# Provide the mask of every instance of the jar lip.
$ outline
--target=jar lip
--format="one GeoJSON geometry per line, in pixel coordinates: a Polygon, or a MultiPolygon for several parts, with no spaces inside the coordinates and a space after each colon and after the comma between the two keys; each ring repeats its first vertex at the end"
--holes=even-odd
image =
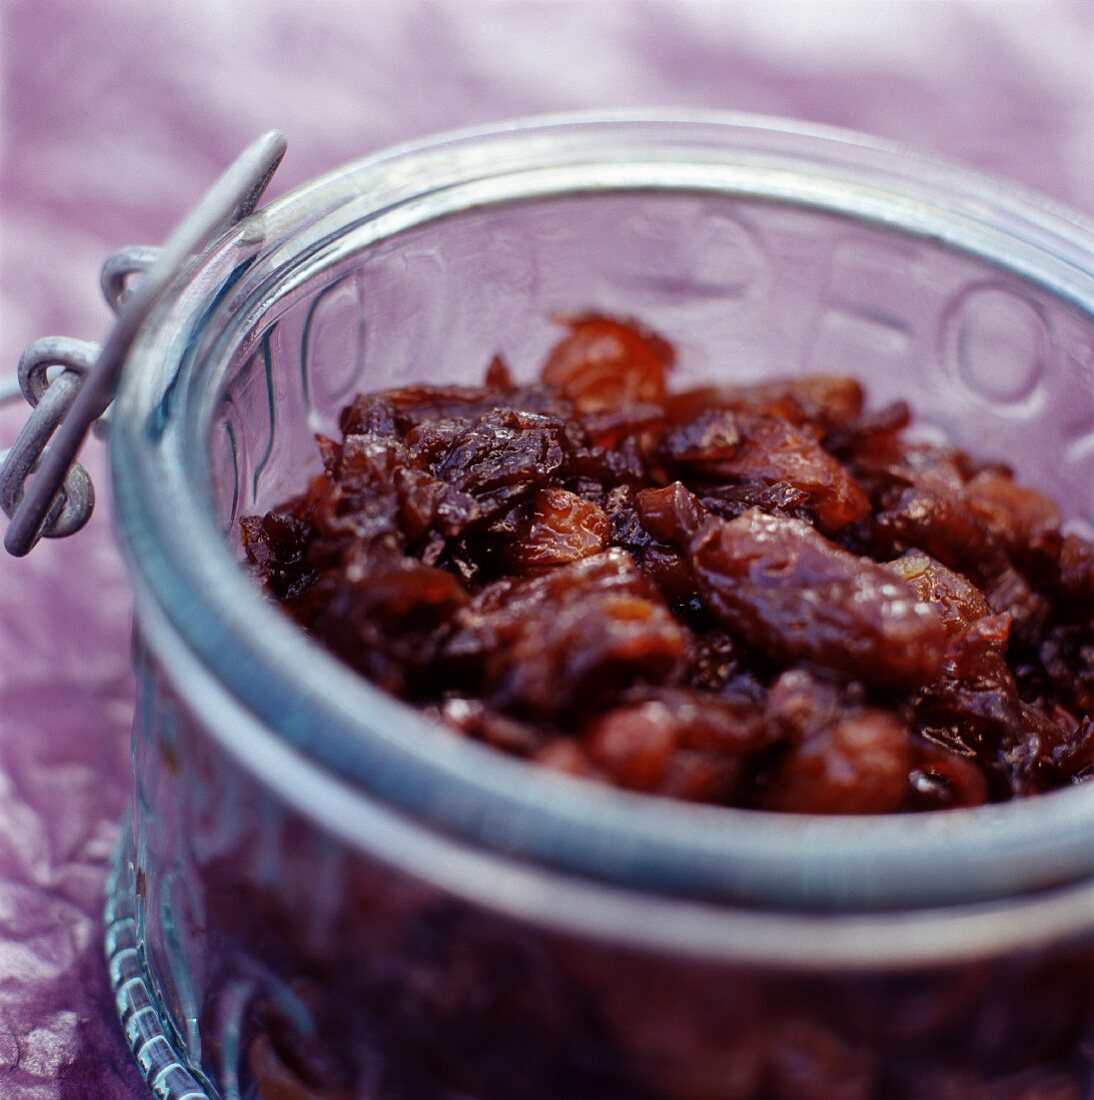
{"type": "MultiPolygon", "coordinates": [[[[754,115],[617,113],[521,119],[415,142],[356,161],[284,196],[232,231],[172,288],[139,334],[125,371],[111,443],[119,531],[139,592],[138,623],[153,618],[141,611],[154,605],[222,686],[258,718],[264,737],[287,743],[358,785],[362,799],[376,798],[442,832],[488,849],[649,893],[699,895],[787,908],[880,908],[982,901],[1094,877],[1094,783],[1031,800],[935,814],[858,818],[797,817],[669,802],[560,777],[445,732],[418,712],[381,692],[312,642],[262,596],[228,552],[211,514],[206,486],[189,461],[188,382],[198,376],[193,346],[242,250],[300,242],[381,170],[409,176],[423,159],[453,178],[484,170],[476,157],[486,145],[542,165],[580,131],[596,137],[604,158],[636,156],[631,139],[676,136],[697,156],[736,153],[798,163],[803,182],[811,164],[873,181],[926,177],[900,230],[951,241],[946,231],[962,217],[1025,250],[1030,265],[1044,257],[1045,282],[1094,315],[1094,230],[1080,216],[971,172],[847,131],[754,115]],[[923,197],[933,188],[940,193],[936,208],[923,197]]],[[[408,191],[427,192],[437,181],[421,172],[408,191]]]]}
{"type": "MultiPolygon", "coordinates": [[[[933,167],[952,181],[963,180],[969,188],[990,196],[1030,205],[1038,211],[1094,235],[1094,218],[1042,193],[1003,177],[937,156],[903,142],[883,138],[836,125],[749,112],[725,111],[713,109],[686,109],[666,111],[655,108],[620,108],[603,111],[569,111],[517,117],[492,123],[462,127],[392,145],[316,177],[311,183],[318,185],[355,166],[390,160],[448,144],[534,130],[612,125],[621,127],[670,126],[711,126],[815,140],[912,161],[919,167],[933,167]]],[[[291,198],[303,188],[298,189],[273,201],[291,198]]]]}
{"type": "MultiPolygon", "coordinates": [[[[655,108],[622,108],[604,111],[574,111],[525,116],[449,130],[389,146],[326,172],[268,203],[263,213],[279,212],[336,183],[348,173],[365,171],[435,151],[539,133],[549,135],[613,128],[621,133],[685,128],[807,142],[813,155],[831,154],[842,163],[845,155],[854,157],[844,165],[901,178],[909,184],[926,183],[932,190],[931,199],[936,203],[948,197],[964,204],[963,214],[974,213],[990,222],[1006,219],[1005,232],[1034,236],[1038,246],[1053,250],[1058,257],[1079,268],[1086,290],[1077,304],[1088,313],[1094,313],[1094,293],[1089,284],[1094,275],[1094,216],[1011,180],[928,153],[913,146],[833,125],[758,113],[695,109],[666,111],[655,108]]],[[[794,150],[795,159],[801,159],[801,150],[794,150]]]]}

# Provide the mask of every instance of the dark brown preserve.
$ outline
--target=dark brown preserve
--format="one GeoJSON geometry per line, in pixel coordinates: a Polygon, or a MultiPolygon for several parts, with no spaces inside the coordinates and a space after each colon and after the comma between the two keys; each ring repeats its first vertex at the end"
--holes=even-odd
{"type": "Polygon", "coordinates": [[[303,628],[369,679],[465,735],[549,767],[637,791],[731,806],[823,814],[943,809],[1036,794],[1094,777],[1094,545],[1062,530],[1053,501],[1016,483],[1009,468],[904,437],[910,414],[903,402],[867,412],[860,384],[847,377],[820,376],[670,393],[671,345],[636,322],[591,315],[572,318],[533,385],[518,385],[498,358],[479,387],[421,386],[359,396],[341,413],[342,442],[318,438],[324,469],[297,498],[240,524],[254,574],[303,628]]]}

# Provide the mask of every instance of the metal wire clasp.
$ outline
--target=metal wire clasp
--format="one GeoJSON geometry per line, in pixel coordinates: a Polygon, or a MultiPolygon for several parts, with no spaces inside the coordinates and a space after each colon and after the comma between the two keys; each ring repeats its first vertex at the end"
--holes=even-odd
{"type": "Polygon", "coordinates": [[[107,260],[101,271],[101,290],[118,319],[102,345],[55,336],[33,342],[23,353],[16,378],[0,378],[0,403],[24,396],[34,410],[11,448],[0,452],[0,507],[11,520],[3,542],[13,556],[25,556],[42,537],[58,538],[76,532],[89,520],[94,504],[94,489],[86,471],[75,458],[93,424],[102,424],[115,393],[131,343],[153,307],[186,264],[235,223],[253,212],[284,154],[287,142],[278,131],[270,131],[249,146],[232,164],[160,248],[141,246],[122,249],[107,260]]]}

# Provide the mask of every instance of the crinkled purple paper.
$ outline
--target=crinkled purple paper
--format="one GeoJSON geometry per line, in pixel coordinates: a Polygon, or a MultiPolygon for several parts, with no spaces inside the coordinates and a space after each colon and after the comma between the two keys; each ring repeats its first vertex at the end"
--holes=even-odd
{"type": "MultiPolygon", "coordinates": [[[[325,0],[176,0],[172,4],[97,0],[0,0],[3,96],[0,229],[0,372],[13,371],[22,345],[48,333],[98,339],[109,323],[96,289],[100,261],[120,244],[157,242],[239,149],[265,127],[277,126],[288,136],[289,153],[274,185],[275,193],[384,144],[447,128],[535,112],[611,107],[720,108],[784,115],[859,129],[976,166],[1089,212],[1094,206],[1094,4],[1037,2],[678,2],[336,3],[325,0]]],[[[129,609],[125,575],[113,542],[103,448],[95,442],[86,457],[101,497],[91,525],[70,542],[46,543],[25,561],[0,560],[0,1096],[14,1100],[123,1099],[147,1095],[115,1021],[102,958],[100,911],[104,877],[128,787],[129,609]]],[[[23,419],[23,408],[0,409],[0,448],[11,441],[23,419]]]]}

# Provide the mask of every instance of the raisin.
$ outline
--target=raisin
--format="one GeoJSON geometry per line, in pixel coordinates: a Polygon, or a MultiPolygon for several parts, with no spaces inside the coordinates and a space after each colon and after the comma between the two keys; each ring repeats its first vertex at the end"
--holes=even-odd
{"type": "Polygon", "coordinates": [[[756,655],[722,628],[714,626],[692,639],[689,684],[702,690],[720,694],[762,707],[766,694],[764,683],[754,667],[756,655]]]}
{"type": "Polygon", "coordinates": [[[867,465],[880,466],[900,462],[901,451],[898,434],[911,422],[911,410],[905,401],[896,401],[879,409],[861,413],[831,432],[825,439],[825,448],[844,461],[856,461],[867,465]]]}
{"type": "Polygon", "coordinates": [[[494,355],[487,369],[484,380],[486,388],[497,391],[508,392],[515,388],[511,371],[500,355],[494,355]]]}
{"type": "Polygon", "coordinates": [[[912,695],[916,725],[923,736],[945,747],[979,759],[1000,797],[1033,792],[1033,778],[1040,748],[1035,731],[1030,731],[1023,720],[1016,683],[1005,659],[1011,623],[1007,615],[992,615],[979,618],[949,642],[942,677],[912,695]]]}
{"type": "MultiPolygon", "coordinates": [[[[385,401],[393,409],[397,424],[405,431],[415,426],[433,421],[452,419],[469,419],[482,415],[493,406],[492,392],[488,387],[462,386],[413,386],[387,391],[377,396],[385,401]]],[[[343,422],[341,426],[344,433],[353,430],[343,422]]]]}
{"type": "Polygon", "coordinates": [[[909,789],[907,800],[909,810],[933,810],[975,806],[985,803],[989,796],[988,784],[980,767],[970,757],[917,738],[912,744],[912,765],[908,775],[909,789]]]}
{"type": "Polygon", "coordinates": [[[869,499],[847,470],[820,446],[815,438],[778,418],[712,411],[666,432],[664,446],[667,457],[686,482],[693,483],[696,477],[704,479],[756,481],[764,485],[787,484],[807,497],[819,527],[832,532],[864,518],[870,511],[869,499]]]}
{"type": "Polygon", "coordinates": [[[703,525],[707,517],[707,513],[695,496],[678,481],[662,489],[644,489],[635,494],[635,504],[643,527],[652,535],[663,542],[685,549],[695,534],[703,525]]]}
{"type": "Polygon", "coordinates": [[[1094,619],[1094,544],[1085,541],[1070,533],[1063,537],[1059,561],[1058,575],[1053,580],[1061,596],[1079,603],[1090,619],[1094,619]]]}
{"type": "Polygon", "coordinates": [[[704,388],[685,392],[671,396],[666,407],[671,421],[678,422],[686,421],[710,409],[774,416],[796,426],[813,426],[819,434],[852,424],[863,410],[864,395],[859,383],[846,376],[817,375],[802,378],[776,379],[759,383],[704,388]]]}
{"type": "Polygon", "coordinates": [[[876,563],[841,550],[803,522],[751,512],[729,523],[714,521],[692,540],[692,561],[700,591],[712,612],[730,629],[773,658],[784,660],[806,660],[877,684],[906,687],[932,680],[941,669],[944,635],[941,619],[930,606],[918,600],[909,586],[876,563]]]}
{"type": "Polygon", "coordinates": [[[571,332],[552,351],[542,371],[543,381],[555,387],[572,402],[579,413],[589,414],[636,404],[663,405],[666,393],[666,374],[674,362],[674,351],[663,339],[633,322],[617,320],[595,313],[564,320],[571,332]]]}
{"type": "Polygon", "coordinates": [[[611,521],[601,508],[580,496],[561,488],[546,488],[538,491],[530,503],[526,520],[502,552],[505,563],[517,572],[568,563],[599,553],[607,547],[611,532],[611,521]]]}
{"type": "Polygon", "coordinates": [[[469,601],[462,584],[448,571],[425,564],[387,548],[379,549],[358,545],[345,554],[339,568],[329,570],[306,595],[310,602],[302,616],[313,633],[322,638],[327,646],[358,670],[392,692],[430,692],[432,667],[447,622],[469,601]]]}
{"type": "Polygon", "coordinates": [[[1025,577],[1013,565],[1006,563],[989,576],[985,585],[985,593],[988,604],[993,611],[1008,614],[1011,620],[1013,634],[1026,641],[1035,639],[1043,634],[1050,611],[1049,601],[1033,589],[1025,577]]]}
{"type": "Polygon", "coordinates": [[[732,800],[744,775],[744,760],[766,745],[761,711],[725,701],[706,699],[694,692],[667,691],[650,700],[628,704],[603,714],[592,726],[587,736],[588,754],[613,781],[623,787],[697,801],[726,802],[732,800]]]}
{"type": "Polygon", "coordinates": [[[479,418],[453,438],[434,470],[439,478],[459,489],[479,496],[514,485],[543,484],[563,463],[560,425],[549,418],[508,410],[492,410],[479,418]]]}
{"type": "Polygon", "coordinates": [[[592,710],[612,695],[635,683],[660,683],[677,679],[682,671],[686,644],[682,629],[624,551],[613,549],[526,580],[501,580],[485,587],[471,605],[457,613],[445,656],[478,680],[483,697],[497,707],[517,714],[572,715],[584,708],[592,710]]]}
{"type": "Polygon", "coordinates": [[[964,486],[964,497],[972,513],[991,530],[1001,537],[1011,550],[1018,550],[1026,558],[1042,554],[1051,560],[1058,558],[1060,550],[1060,514],[1056,504],[1042,494],[1015,483],[1012,478],[993,471],[981,471],[964,486]]]}
{"type": "Polygon", "coordinates": [[[316,437],[322,471],[282,506],[239,523],[250,572],[304,629],[364,675],[460,734],[544,766],[653,794],[730,805],[818,814],[948,809],[1032,794],[1094,779],[1094,545],[1062,527],[1056,503],[1019,483],[1007,465],[904,437],[911,415],[904,401],[867,411],[859,383],[834,375],[666,392],[674,349],[636,322],[589,313],[571,319],[535,383],[518,383],[507,362],[495,356],[479,386],[412,385],[355,398],[340,415],[341,438],[316,437]]]}
{"type": "Polygon", "coordinates": [[[1049,789],[1067,782],[1081,782],[1094,776],[1094,718],[1088,717],[1078,719],[1059,707],[1053,707],[1051,713],[1040,707],[1022,702],[1020,706],[1024,726],[1035,733],[1038,745],[1037,774],[1042,789],[1049,789]]]}
{"type": "Polygon", "coordinates": [[[932,606],[941,618],[947,637],[952,637],[963,632],[974,620],[990,614],[991,610],[982,592],[968,580],[920,551],[911,551],[886,565],[909,585],[919,600],[932,606]]]}
{"type": "Polygon", "coordinates": [[[987,568],[1002,564],[997,538],[969,511],[958,495],[923,487],[906,487],[886,499],[873,520],[874,548],[879,555],[894,556],[912,548],[922,550],[949,568],[973,577],[982,576],[987,568]]]}
{"type": "Polygon", "coordinates": [[[614,488],[604,496],[603,505],[610,518],[612,527],[612,542],[628,551],[645,576],[654,583],[668,602],[675,607],[695,598],[695,584],[687,554],[672,543],[660,540],[646,528],[636,494],[628,485],[614,488]]]}
{"type": "Polygon", "coordinates": [[[534,755],[542,749],[546,740],[545,734],[535,727],[494,711],[480,700],[453,695],[446,698],[436,709],[437,716],[447,725],[470,737],[484,742],[513,755],[528,757],[534,755]]]}
{"type": "Polygon", "coordinates": [[[359,395],[340,415],[339,426],[343,436],[354,434],[369,433],[384,436],[396,436],[398,432],[395,404],[382,395],[359,395]]]}
{"type": "Polygon", "coordinates": [[[885,813],[902,807],[911,757],[909,731],[894,712],[864,706],[804,672],[796,671],[783,674],[773,687],[766,703],[766,723],[790,742],[788,751],[782,756],[760,802],[763,807],[788,812],[823,814],[885,813]]]}
{"type": "Polygon", "coordinates": [[[664,426],[664,412],[660,406],[645,404],[613,407],[589,414],[582,419],[582,426],[593,446],[610,449],[619,446],[627,437],[640,436],[658,431],[664,426]]]}
{"type": "Polygon", "coordinates": [[[669,427],[664,433],[662,447],[665,456],[676,467],[716,477],[724,471],[722,464],[731,460],[742,448],[743,440],[737,416],[733,412],[717,409],[705,409],[694,418],[669,427]]]}
{"type": "Polygon", "coordinates": [[[1084,623],[1058,622],[1050,625],[1037,643],[1038,656],[1053,691],[1063,703],[1078,714],[1094,716],[1094,620],[1089,619],[1084,623]]]}
{"type": "Polygon", "coordinates": [[[249,559],[255,568],[257,575],[279,599],[293,598],[316,582],[318,574],[309,566],[306,549],[314,534],[313,526],[304,520],[282,512],[269,512],[263,517],[244,517],[240,522],[241,537],[249,559]]]}

